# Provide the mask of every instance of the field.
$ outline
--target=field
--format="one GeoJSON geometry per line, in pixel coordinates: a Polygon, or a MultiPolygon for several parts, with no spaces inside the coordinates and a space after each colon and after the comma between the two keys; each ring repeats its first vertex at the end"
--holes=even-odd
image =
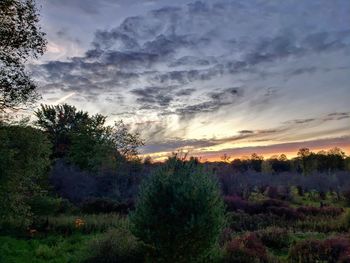
{"type": "MultiPolygon", "coordinates": [[[[290,187],[287,192],[286,187],[260,187],[245,193],[245,196],[233,195],[224,196],[227,215],[226,224],[219,239],[219,246],[208,261],[217,262],[348,262],[339,260],[348,256],[350,245],[349,233],[350,217],[350,211],[347,207],[347,199],[343,196],[339,196],[334,192],[320,193],[316,191],[301,191],[300,187],[290,187]]],[[[58,206],[66,211],[36,218],[36,228],[30,229],[23,232],[17,232],[9,226],[7,230],[3,229],[0,239],[0,262],[9,263],[62,262],[87,262],[91,254],[91,248],[98,251],[98,240],[102,240],[116,229],[116,237],[129,244],[130,240],[125,240],[117,233],[129,233],[130,225],[127,215],[119,211],[119,215],[115,213],[121,207],[110,200],[101,198],[87,203],[82,207],[69,206],[61,199],[46,201],[54,206],[58,206]]],[[[117,243],[114,249],[116,253],[124,253],[128,248],[117,243]]]]}

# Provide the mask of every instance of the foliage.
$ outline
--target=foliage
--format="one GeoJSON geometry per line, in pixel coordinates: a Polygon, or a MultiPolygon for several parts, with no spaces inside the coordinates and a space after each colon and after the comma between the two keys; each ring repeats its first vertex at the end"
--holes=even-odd
{"type": "Polygon", "coordinates": [[[66,104],[52,106],[42,104],[40,109],[35,112],[37,118],[36,125],[44,130],[48,135],[54,146],[54,153],[53,157],[66,157],[73,163],[83,169],[91,171],[96,171],[106,168],[115,169],[118,160],[131,158],[137,155],[137,148],[143,144],[138,133],[132,133],[128,127],[122,122],[115,123],[115,126],[106,126],[106,116],[98,114],[90,116],[87,112],[79,111],[73,106],[66,104]]]}
{"type": "Polygon", "coordinates": [[[350,210],[348,209],[344,214],[340,220],[341,220],[341,225],[346,229],[344,230],[350,231],[350,210]]]}
{"type": "Polygon", "coordinates": [[[93,237],[91,236],[83,236],[77,233],[76,235],[65,237],[53,235],[43,238],[24,239],[9,237],[11,236],[0,236],[0,262],[7,263],[68,263],[66,262],[75,263],[81,262],[81,259],[85,257],[87,241],[93,237]]]}
{"type": "Polygon", "coordinates": [[[129,127],[122,121],[120,121],[115,123],[114,127],[111,129],[110,138],[112,142],[112,143],[119,153],[124,157],[128,159],[131,159],[135,157],[138,153],[137,149],[138,147],[143,145],[144,143],[140,138],[140,134],[136,132],[137,133],[131,133],[129,127]]]}
{"type": "Polygon", "coordinates": [[[350,258],[350,241],[349,237],[335,237],[323,241],[319,240],[307,240],[299,242],[292,246],[289,252],[289,256],[290,262],[304,263],[323,262],[335,263],[338,262],[349,262],[350,258]]]}
{"type": "Polygon", "coordinates": [[[57,198],[44,195],[46,196],[36,196],[32,198],[29,202],[31,207],[32,212],[37,216],[54,215],[56,215],[61,212],[65,210],[65,206],[66,204],[62,198],[57,198]]]}
{"type": "Polygon", "coordinates": [[[306,206],[302,206],[297,208],[297,212],[304,214],[306,216],[323,216],[336,217],[340,215],[344,212],[344,209],[343,208],[327,206],[328,207],[318,207],[306,206]]]}
{"type": "Polygon", "coordinates": [[[144,242],[154,247],[159,261],[165,260],[173,262],[194,262],[203,259],[214,245],[216,244],[224,222],[224,207],[219,192],[218,186],[214,179],[198,168],[197,164],[194,161],[184,162],[175,157],[168,160],[167,164],[150,178],[141,188],[140,195],[135,211],[131,216],[132,227],[134,234],[144,242]]]}
{"type": "Polygon", "coordinates": [[[270,248],[279,249],[285,248],[288,247],[291,241],[291,236],[288,230],[284,228],[274,227],[268,227],[268,228],[260,230],[256,232],[257,237],[261,240],[264,245],[270,248]]]}
{"type": "Polygon", "coordinates": [[[75,140],[80,140],[86,144],[81,144],[82,150],[93,150],[94,144],[91,145],[89,149],[83,147],[89,147],[88,144],[96,141],[103,140],[106,129],[104,125],[107,118],[99,114],[90,116],[87,112],[79,111],[73,106],[66,104],[61,105],[56,105],[52,106],[48,105],[41,105],[41,108],[35,112],[37,118],[36,125],[45,131],[48,135],[54,147],[54,157],[61,157],[67,154],[72,143],[72,137],[75,137],[75,140]],[[80,134],[83,138],[79,138],[80,134]]]}
{"type": "Polygon", "coordinates": [[[256,203],[249,201],[244,200],[238,197],[228,196],[230,197],[225,197],[225,202],[229,211],[242,211],[251,215],[256,214],[264,213],[277,215],[277,216],[286,218],[290,220],[294,220],[302,218],[303,214],[299,213],[295,208],[290,207],[285,203],[281,201],[272,199],[266,200],[260,203],[256,203]]]}
{"type": "Polygon", "coordinates": [[[126,214],[135,207],[132,201],[130,200],[126,202],[122,203],[110,199],[104,198],[93,198],[87,200],[82,203],[81,209],[83,213],[93,214],[106,213],[113,213],[126,214]]]}
{"type": "Polygon", "coordinates": [[[104,263],[140,263],[144,262],[145,256],[145,250],[144,245],[140,242],[126,229],[111,229],[101,237],[94,240],[88,245],[88,257],[82,262],[89,263],[93,263],[97,262],[104,263]]]}
{"type": "Polygon", "coordinates": [[[24,63],[30,58],[36,58],[44,53],[46,46],[45,34],[41,30],[39,23],[39,16],[34,0],[4,0],[0,2],[0,112],[8,108],[12,109],[28,102],[32,102],[37,96],[35,89],[35,85],[25,70],[24,63]]]}
{"type": "Polygon", "coordinates": [[[42,194],[41,190],[46,186],[48,170],[50,165],[49,157],[50,151],[50,145],[44,134],[40,131],[31,127],[13,126],[0,126],[0,207],[1,215],[0,222],[7,222],[17,226],[25,226],[31,223],[32,213],[30,205],[30,199],[42,194]]]}
{"type": "Polygon", "coordinates": [[[244,263],[255,263],[253,262],[259,263],[268,262],[268,256],[266,248],[261,242],[255,234],[252,233],[239,237],[233,240],[226,245],[226,251],[223,262],[228,263],[233,263],[237,262],[244,263]]]}
{"type": "Polygon", "coordinates": [[[245,213],[239,212],[229,213],[229,222],[230,228],[234,231],[253,231],[266,228],[266,227],[273,226],[277,226],[282,227],[290,224],[290,221],[286,221],[285,219],[281,218],[276,215],[268,214],[252,214],[252,215],[245,213]]]}
{"type": "Polygon", "coordinates": [[[48,217],[48,229],[54,233],[70,235],[74,233],[83,233],[87,234],[97,232],[101,232],[105,231],[110,228],[128,228],[129,222],[124,218],[118,215],[114,214],[102,214],[100,215],[68,215],[52,216],[48,217]]]}

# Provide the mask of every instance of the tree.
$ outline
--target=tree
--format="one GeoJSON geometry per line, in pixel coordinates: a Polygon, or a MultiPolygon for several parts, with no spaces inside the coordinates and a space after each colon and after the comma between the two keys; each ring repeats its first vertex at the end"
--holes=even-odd
{"type": "Polygon", "coordinates": [[[168,159],[166,164],[142,185],[136,209],[131,216],[132,230],[135,235],[141,240],[155,249],[155,260],[162,262],[201,262],[208,254],[215,245],[224,223],[224,208],[217,182],[211,177],[201,170],[195,162],[191,161],[182,161],[175,157],[168,159]]]}
{"type": "Polygon", "coordinates": [[[306,175],[310,174],[315,170],[317,166],[317,162],[316,155],[307,148],[300,148],[297,154],[298,158],[299,161],[300,159],[300,163],[302,171],[303,174],[306,175]]]}
{"type": "Polygon", "coordinates": [[[223,161],[222,162],[228,163],[231,158],[231,157],[226,154],[226,153],[224,154],[219,158],[223,161]]]}
{"type": "Polygon", "coordinates": [[[131,159],[137,155],[138,153],[137,148],[144,145],[144,143],[140,136],[139,132],[133,133],[130,132],[130,128],[122,121],[120,121],[115,123],[114,128],[113,126],[110,130],[110,137],[113,144],[116,149],[124,158],[131,159]]]}
{"type": "Polygon", "coordinates": [[[9,109],[13,109],[24,104],[32,102],[37,98],[36,87],[34,83],[28,75],[25,69],[24,63],[30,58],[37,58],[44,53],[46,46],[45,34],[41,30],[39,23],[39,16],[34,0],[2,0],[0,3],[0,112],[9,109]]]}
{"type": "Polygon", "coordinates": [[[258,154],[254,153],[251,155],[250,162],[251,169],[255,170],[257,172],[261,172],[261,168],[263,161],[263,156],[259,156],[258,154]]]}
{"type": "Polygon", "coordinates": [[[101,129],[105,122],[105,117],[98,115],[90,117],[87,112],[79,111],[73,106],[66,104],[61,105],[57,105],[53,106],[49,105],[41,105],[40,109],[35,112],[37,118],[36,125],[45,131],[48,135],[53,145],[54,157],[62,157],[66,155],[71,144],[70,139],[70,134],[75,132],[79,132],[79,129],[90,126],[91,129],[101,129]],[[93,123],[93,127],[91,126],[93,123]]]}
{"type": "Polygon", "coordinates": [[[114,126],[110,126],[106,125],[106,116],[98,114],[89,116],[88,112],[79,111],[73,106],[66,104],[53,106],[47,105],[41,105],[41,108],[35,112],[37,118],[36,125],[45,131],[48,135],[53,145],[53,157],[66,157],[70,161],[83,169],[94,171],[104,167],[111,168],[115,167],[116,162],[131,159],[138,154],[137,148],[143,144],[139,134],[130,132],[129,127],[122,122],[116,122],[114,126]]]}
{"type": "Polygon", "coordinates": [[[343,170],[345,169],[345,165],[344,160],[346,156],[344,152],[339,148],[337,147],[335,147],[329,150],[328,149],[327,156],[329,169],[330,171],[339,170],[343,170]]]}
{"type": "Polygon", "coordinates": [[[49,158],[51,145],[42,131],[31,127],[15,126],[8,126],[0,125],[0,212],[0,223],[9,222],[18,226],[25,226],[31,223],[32,210],[29,203],[32,198],[40,194],[40,191],[45,184],[50,164],[49,158]]]}

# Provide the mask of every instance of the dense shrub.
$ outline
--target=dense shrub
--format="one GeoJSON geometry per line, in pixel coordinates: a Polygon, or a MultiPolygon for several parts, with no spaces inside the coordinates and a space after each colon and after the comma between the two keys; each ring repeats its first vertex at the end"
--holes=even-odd
{"type": "Polygon", "coordinates": [[[57,198],[48,196],[39,196],[32,198],[29,203],[30,203],[31,209],[34,214],[38,216],[55,215],[59,213],[65,212],[68,210],[72,210],[73,208],[71,204],[68,201],[61,198],[57,198]]]}
{"type": "Polygon", "coordinates": [[[87,200],[82,203],[81,209],[83,213],[91,214],[108,213],[115,213],[126,214],[131,210],[133,209],[134,205],[132,201],[127,201],[123,203],[118,202],[110,199],[104,198],[92,198],[87,200]]]}
{"type": "Polygon", "coordinates": [[[302,206],[297,208],[297,212],[304,214],[306,216],[323,216],[336,217],[340,215],[344,212],[344,209],[342,208],[334,207],[328,206],[330,207],[318,207],[306,206],[302,206]]]}
{"type": "Polygon", "coordinates": [[[51,217],[48,217],[48,228],[50,231],[62,234],[69,235],[76,232],[85,233],[103,232],[113,227],[128,227],[128,220],[118,215],[112,214],[102,214],[100,215],[89,215],[75,216],[63,215],[51,217]]]}
{"type": "Polygon", "coordinates": [[[285,219],[292,220],[303,219],[303,215],[297,212],[296,209],[287,207],[276,207],[272,206],[267,208],[267,211],[272,214],[276,215],[285,219]]]}
{"type": "Polygon", "coordinates": [[[333,263],[340,262],[350,262],[350,241],[349,237],[339,237],[335,238],[331,238],[326,240],[307,240],[299,242],[292,246],[289,252],[289,256],[290,262],[304,263],[323,262],[333,263]]]}
{"type": "Polygon", "coordinates": [[[128,230],[124,229],[114,229],[110,230],[100,238],[94,240],[89,244],[88,249],[88,255],[84,262],[85,263],[97,263],[95,262],[104,263],[141,263],[145,261],[145,249],[142,243],[137,240],[128,230]]]}
{"type": "Polygon", "coordinates": [[[348,190],[344,190],[343,193],[343,197],[344,197],[346,202],[349,207],[350,205],[350,189],[346,189],[348,190]]]}
{"type": "Polygon", "coordinates": [[[257,237],[261,240],[264,245],[270,248],[279,249],[285,248],[288,247],[291,241],[291,237],[289,232],[287,229],[283,228],[274,227],[270,227],[256,232],[257,237]]]}
{"type": "Polygon", "coordinates": [[[261,205],[263,205],[261,206],[265,208],[272,207],[289,207],[288,203],[287,202],[276,199],[266,199],[268,200],[264,200],[261,205]]]}
{"type": "Polygon", "coordinates": [[[223,262],[226,263],[238,263],[236,262],[245,263],[251,263],[258,262],[256,263],[268,262],[268,256],[266,248],[255,234],[250,233],[242,237],[238,237],[227,244],[225,248],[225,254],[223,262]]]}
{"type": "Polygon", "coordinates": [[[50,152],[50,145],[48,140],[43,132],[32,127],[20,126],[7,126],[0,123],[0,212],[0,230],[2,224],[11,224],[16,227],[26,227],[32,223],[33,217],[33,211],[31,211],[30,201],[33,197],[41,195],[41,191],[46,185],[50,162],[49,158],[50,152]]]}
{"type": "Polygon", "coordinates": [[[234,231],[253,231],[266,228],[270,226],[275,226],[284,227],[290,223],[284,219],[272,214],[258,214],[250,215],[246,213],[238,212],[234,212],[229,214],[229,224],[230,228],[234,231]]]}
{"type": "Polygon", "coordinates": [[[350,229],[350,210],[347,210],[344,214],[340,219],[340,222],[341,226],[346,230],[344,231],[349,231],[350,229]]]}
{"type": "Polygon", "coordinates": [[[224,198],[228,211],[242,211],[251,215],[263,213],[272,214],[282,217],[289,220],[295,220],[303,218],[303,214],[298,212],[296,209],[290,207],[284,202],[279,200],[273,199],[266,200],[259,203],[255,203],[241,199],[240,197],[234,196],[229,196],[224,198]]]}
{"type": "Polygon", "coordinates": [[[253,203],[242,199],[241,197],[237,196],[225,196],[224,199],[225,204],[228,211],[241,211],[249,213],[253,213],[256,212],[258,206],[253,203]]]}
{"type": "Polygon", "coordinates": [[[198,168],[198,164],[192,161],[188,162],[181,161],[176,158],[171,158],[162,169],[156,173],[142,186],[139,199],[135,210],[131,216],[131,220],[134,234],[147,244],[151,245],[155,248],[157,256],[156,261],[179,262],[195,262],[203,260],[215,245],[221,232],[224,222],[224,207],[216,181],[198,168]]]}

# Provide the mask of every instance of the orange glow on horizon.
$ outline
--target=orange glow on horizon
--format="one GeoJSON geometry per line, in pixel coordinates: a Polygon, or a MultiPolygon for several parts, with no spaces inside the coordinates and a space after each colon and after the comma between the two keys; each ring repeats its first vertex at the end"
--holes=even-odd
{"type": "MultiPolygon", "coordinates": [[[[230,154],[224,151],[218,152],[210,152],[194,153],[188,152],[188,157],[195,157],[199,158],[201,162],[215,162],[222,161],[222,157],[225,153],[229,157],[230,157],[229,161],[236,159],[240,159],[251,156],[251,154],[255,153],[262,156],[266,159],[270,158],[275,155],[285,154],[289,160],[297,156],[297,153],[299,149],[304,147],[302,143],[298,146],[294,146],[289,148],[290,149],[285,148],[281,144],[281,150],[277,151],[268,149],[259,149],[259,146],[255,150],[251,149],[237,148],[236,151],[244,151],[244,153],[230,154]]],[[[348,156],[350,156],[350,142],[345,144],[340,144],[330,145],[326,147],[307,147],[307,144],[305,147],[316,153],[323,150],[327,151],[332,148],[337,147],[341,149],[348,156]]],[[[156,162],[162,162],[164,161],[173,154],[170,152],[162,152],[160,153],[156,153],[140,155],[141,159],[149,156],[156,162]]],[[[235,149],[230,150],[235,151],[235,149]]]]}

